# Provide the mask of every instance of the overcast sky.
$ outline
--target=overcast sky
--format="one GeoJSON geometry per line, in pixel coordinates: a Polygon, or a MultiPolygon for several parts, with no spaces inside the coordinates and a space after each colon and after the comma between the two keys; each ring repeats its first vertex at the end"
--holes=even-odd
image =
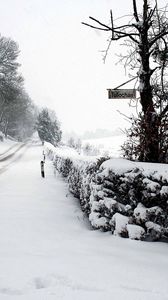
{"type": "Polygon", "coordinates": [[[81,25],[82,20],[87,22],[90,15],[104,21],[109,21],[109,12],[112,7],[113,9],[114,18],[129,14],[132,9],[132,0],[4,0],[0,0],[0,29],[1,35],[13,38],[14,40],[18,42],[21,53],[19,59],[22,65],[21,71],[25,79],[25,86],[28,93],[35,103],[41,106],[46,106],[55,110],[60,121],[61,121],[63,130],[81,132],[88,129],[93,130],[97,128],[105,128],[113,130],[119,127],[124,128],[127,124],[117,110],[127,113],[129,100],[108,100],[106,89],[115,87],[121,83],[126,79],[123,66],[119,65],[115,65],[118,59],[114,54],[120,51],[116,46],[112,45],[111,51],[107,59],[106,64],[103,64],[102,55],[101,51],[106,49],[108,35],[104,34],[81,25]]]}

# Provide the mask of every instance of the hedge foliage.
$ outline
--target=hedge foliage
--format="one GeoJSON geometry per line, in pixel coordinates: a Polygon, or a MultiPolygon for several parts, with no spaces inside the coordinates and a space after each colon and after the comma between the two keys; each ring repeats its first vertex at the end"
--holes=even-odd
{"type": "Polygon", "coordinates": [[[168,238],[168,174],[166,171],[161,174],[157,171],[146,172],[144,169],[134,166],[130,168],[130,166],[125,170],[118,172],[113,166],[113,161],[106,158],[102,158],[94,162],[78,160],[68,157],[58,156],[48,149],[48,153],[52,159],[55,167],[57,171],[67,178],[69,189],[75,197],[79,199],[82,209],[87,215],[93,228],[105,231],[110,231],[114,234],[124,237],[128,237],[132,239],[149,240],[153,241],[168,238]],[[109,160],[111,168],[107,168],[109,160]]]}

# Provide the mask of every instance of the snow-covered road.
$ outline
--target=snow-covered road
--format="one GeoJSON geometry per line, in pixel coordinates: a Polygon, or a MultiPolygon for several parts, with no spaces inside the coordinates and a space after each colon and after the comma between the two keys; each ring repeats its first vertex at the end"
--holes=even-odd
{"type": "Polygon", "coordinates": [[[52,299],[57,300],[61,299],[65,300],[128,300],[168,300],[168,244],[140,242],[120,238],[113,236],[109,233],[103,233],[91,230],[86,220],[81,213],[78,201],[69,194],[66,184],[58,174],[54,174],[51,162],[47,161],[45,165],[46,179],[40,177],[40,161],[42,157],[42,148],[38,143],[26,148],[26,152],[5,171],[0,176],[0,300],[48,300],[52,299]]]}
{"type": "MultiPolygon", "coordinates": [[[[11,146],[4,150],[6,151],[0,153],[0,174],[7,171],[9,166],[20,159],[23,156],[24,152],[28,149],[26,148],[31,146],[31,143],[29,142],[25,143],[21,143],[17,142],[19,143],[13,143],[12,146],[11,146]]],[[[2,146],[2,142],[0,145],[1,146],[2,146]]],[[[5,147],[0,147],[3,148],[7,148],[5,147]]]]}

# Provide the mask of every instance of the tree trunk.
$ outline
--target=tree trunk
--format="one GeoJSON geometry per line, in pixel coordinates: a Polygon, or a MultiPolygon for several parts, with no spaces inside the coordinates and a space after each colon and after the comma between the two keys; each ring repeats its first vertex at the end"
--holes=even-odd
{"type": "Polygon", "coordinates": [[[140,36],[139,53],[141,60],[141,64],[142,68],[139,75],[140,81],[140,99],[144,116],[145,125],[144,126],[145,136],[144,147],[144,160],[152,162],[158,162],[159,158],[159,143],[158,134],[159,136],[158,129],[158,119],[157,114],[154,108],[153,100],[152,89],[150,81],[152,73],[150,68],[150,64],[149,60],[150,54],[149,55],[150,50],[148,33],[149,27],[147,12],[148,10],[148,1],[144,0],[143,13],[143,26],[141,29],[140,36]]]}

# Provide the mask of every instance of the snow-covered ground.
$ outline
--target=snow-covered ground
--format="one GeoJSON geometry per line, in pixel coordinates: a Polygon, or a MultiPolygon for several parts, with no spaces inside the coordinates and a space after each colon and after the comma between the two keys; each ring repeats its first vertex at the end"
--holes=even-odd
{"type": "Polygon", "coordinates": [[[122,134],[120,135],[113,136],[109,137],[99,138],[92,139],[82,140],[82,146],[89,144],[95,147],[100,150],[100,155],[109,155],[113,157],[117,157],[121,156],[121,147],[124,143],[126,140],[126,135],[122,134]]]}
{"type": "Polygon", "coordinates": [[[0,300],[49,300],[53,299],[74,300],[109,300],[113,299],[120,300],[168,300],[168,287],[167,283],[168,271],[168,244],[160,243],[151,243],[134,241],[113,236],[109,233],[91,230],[78,205],[78,201],[69,194],[66,184],[58,174],[54,174],[51,161],[46,161],[45,167],[46,176],[43,180],[40,175],[40,163],[43,148],[37,143],[21,151],[19,159],[8,166],[0,176],[0,300]]]}
{"type": "Polygon", "coordinates": [[[18,143],[8,139],[5,139],[4,142],[0,141],[0,158],[1,156],[2,155],[3,155],[10,150],[15,147],[18,143]]]}

